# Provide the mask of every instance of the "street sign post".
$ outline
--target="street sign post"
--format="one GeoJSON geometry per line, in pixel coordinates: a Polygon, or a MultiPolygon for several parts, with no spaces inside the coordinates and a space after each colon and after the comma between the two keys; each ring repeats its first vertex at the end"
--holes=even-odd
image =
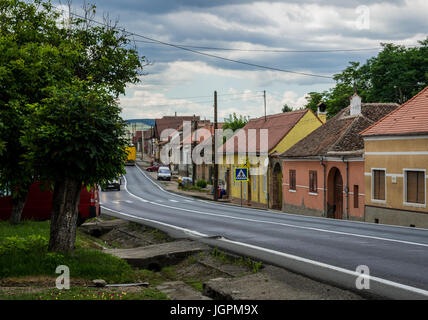
{"type": "Polygon", "coordinates": [[[237,167],[239,168],[235,168],[234,177],[235,181],[240,181],[241,185],[241,207],[242,205],[242,185],[243,181],[248,181],[248,167],[237,167]]]}

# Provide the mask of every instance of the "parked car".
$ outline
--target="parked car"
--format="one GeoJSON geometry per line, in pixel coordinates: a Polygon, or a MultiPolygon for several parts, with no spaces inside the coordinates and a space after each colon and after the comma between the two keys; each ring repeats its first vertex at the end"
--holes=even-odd
{"type": "Polygon", "coordinates": [[[169,168],[170,167],[159,167],[157,175],[157,180],[165,180],[170,181],[172,176],[171,171],[169,168]]]}
{"type": "MultiPolygon", "coordinates": [[[[27,200],[23,209],[21,220],[37,220],[41,221],[50,219],[52,206],[53,192],[41,188],[40,183],[36,182],[30,186],[29,192],[27,196],[27,200]]],[[[86,186],[82,185],[80,196],[80,202],[78,207],[79,213],[77,224],[80,225],[87,219],[99,216],[100,212],[99,195],[97,187],[93,187],[88,191],[86,186]]],[[[8,220],[12,211],[13,206],[11,202],[11,197],[10,192],[6,190],[2,190],[0,197],[0,220],[8,220]]]]}
{"type": "Polygon", "coordinates": [[[120,191],[120,187],[122,183],[122,181],[120,177],[117,178],[110,181],[107,181],[107,183],[101,185],[101,190],[104,191],[111,189],[116,189],[114,190],[120,191]]]}
{"type": "Polygon", "coordinates": [[[147,168],[146,167],[146,171],[151,172],[157,172],[159,168],[162,165],[160,164],[155,164],[151,166],[147,168]]]}

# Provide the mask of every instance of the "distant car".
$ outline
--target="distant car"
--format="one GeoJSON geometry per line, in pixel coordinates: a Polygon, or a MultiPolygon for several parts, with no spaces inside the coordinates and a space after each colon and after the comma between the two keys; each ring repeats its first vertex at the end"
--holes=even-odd
{"type": "Polygon", "coordinates": [[[106,183],[101,185],[101,190],[104,191],[111,189],[113,189],[119,191],[120,191],[121,179],[119,178],[118,178],[111,180],[106,183]]]}
{"type": "Polygon", "coordinates": [[[170,181],[172,176],[171,171],[169,168],[170,167],[159,167],[157,175],[157,180],[165,180],[170,181]]]}
{"type": "Polygon", "coordinates": [[[151,172],[157,172],[159,168],[162,165],[158,164],[155,164],[151,166],[147,168],[146,167],[146,171],[151,172]]]}

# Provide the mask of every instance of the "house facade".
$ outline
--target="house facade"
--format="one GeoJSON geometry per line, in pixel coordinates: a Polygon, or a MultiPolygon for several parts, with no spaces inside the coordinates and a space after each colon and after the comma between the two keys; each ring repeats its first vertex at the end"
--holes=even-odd
{"type": "Polygon", "coordinates": [[[359,133],[399,106],[397,104],[389,103],[361,103],[361,99],[357,94],[351,98],[349,107],[342,110],[334,117],[300,141],[281,155],[283,172],[282,190],[283,194],[283,201],[282,210],[286,212],[340,219],[345,219],[363,221],[364,217],[365,188],[364,175],[364,143],[359,133]]]}
{"type": "Polygon", "coordinates": [[[303,110],[272,115],[250,120],[246,126],[237,132],[225,142],[221,149],[223,160],[219,167],[219,183],[226,187],[227,196],[234,202],[257,207],[281,209],[282,197],[281,191],[282,177],[281,165],[278,156],[314,130],[322,125],[322,121],[310,110],[303,110]],[[249,181],[237,182],[234,178],[234,170],[244,164],[249,166],[249,181]],[[267,138],[263,141],[265,134],[267,138]]]}
{"type": "Polygon", "coordinates": [[[366,194],[365,203],[365,220],[369,222],[426,228],[428,228],[427,188],[428,174],[428,86],[422,91],[385,117],[365,130],[361,134],[364,140],[365,161],[364,174],[366,194]]]}

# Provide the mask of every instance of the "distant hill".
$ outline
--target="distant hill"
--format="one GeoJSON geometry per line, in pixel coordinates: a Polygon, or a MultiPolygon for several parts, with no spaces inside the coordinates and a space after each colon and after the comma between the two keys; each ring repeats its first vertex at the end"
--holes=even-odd
{"type": "Polygon", "coordinates": [[[134,123],[143,123],[149,126],[154,126],[155,124],[155,119],[129,119],[124,121],[129,124],[134,123]]]}

